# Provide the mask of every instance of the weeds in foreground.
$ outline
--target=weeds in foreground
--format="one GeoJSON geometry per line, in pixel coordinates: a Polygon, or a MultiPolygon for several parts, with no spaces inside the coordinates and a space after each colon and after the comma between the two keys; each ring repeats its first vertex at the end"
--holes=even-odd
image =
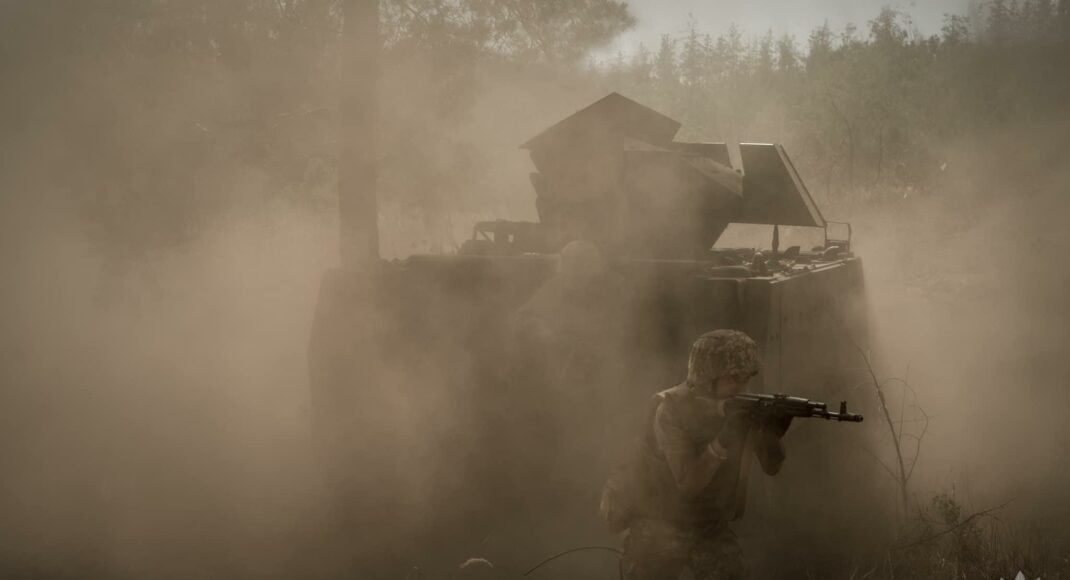
{"type": "Polygon", "coordinates": [[[1049,580],[1070,577],[1070,554],[1060,540],[1048,534],[1003,521],[999,513],[1009,502],[985,510],[970,511],[951,493],[941,493],[932,498],[927,506],[920,507],[908,522],[900,541],[888,551],[886,559],[881,565],[856,577],[921,579],[940,578],[991,580],[1016,578],[1020,573],[1024,578],[1049,580]]]}
{"type": "Polygon", "coordinates": [[[874,452],[869,452],[896,484],[902,517],[897,542],[888,548],[883,562],[864,572],[857,569],[850,578],[904,578],[911,579],[942,578],[991,580],[998,579],[1046,579],[1070,578],[1070,550],[1065,537],[1026,528],[1017,523],[1008,523],[1000,519],[1001,512],[1011,501],[980,510],[970,510],[952,492],[935,495],[929,502],[912,508],[908,488],[931,418],[919,404],[917,394],[905,378],[880,379],[874,369],[870,355],[842,326],[860,355],[868,378],[865,383],[871,386],[892,442],[896,461],[891,467],[874,452]],[[903,388],[903,400],[897,417],[892,410],[885,388],[890,382],[900,382],[903,388]],[[909,407],[918,416],[910,420],[921,424],[917,434],[905,434],[905,410],[909,407]],[[913,450],[908,450],[903,444],[904,437],[914,440],[913,450]],[[907,405],[907,394],[912,402],[907,405]]]}

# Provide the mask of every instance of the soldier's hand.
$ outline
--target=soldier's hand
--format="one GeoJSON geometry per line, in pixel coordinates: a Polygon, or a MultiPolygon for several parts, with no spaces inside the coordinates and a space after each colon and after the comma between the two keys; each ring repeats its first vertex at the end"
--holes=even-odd
{"type": "Polygon", "coordinates": [[[728,411],[721,429],[717,437],[717,441],[725,450],[742,444],[752,424],[752,416],[748,411],[742,410],[728,411]]]}
{"type": "Polygon", "coordinates": [[[790,415],[777,413],[769,416],[764,419],[761,425],[761,429],[773,435],[777,438],[782,438],[789,428],[794,418],[790,415]]]}

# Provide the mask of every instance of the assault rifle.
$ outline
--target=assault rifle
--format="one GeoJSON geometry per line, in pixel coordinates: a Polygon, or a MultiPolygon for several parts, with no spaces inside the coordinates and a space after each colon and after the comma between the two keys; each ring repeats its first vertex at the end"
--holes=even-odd
{"type": "Polygon", "coordinates": [[[846,401],[841,401],[838,412],[829,411],[827,403],[781,394],[752,394],[748,393],[737,395],[728,401],[725,406],[726,412],[737,411],[746,411],[752,414],[757,419],[774,416],[787,416],[805,418],[812,417],[838,421],[863,422],[863,415],[848,413],[846,401]]]}

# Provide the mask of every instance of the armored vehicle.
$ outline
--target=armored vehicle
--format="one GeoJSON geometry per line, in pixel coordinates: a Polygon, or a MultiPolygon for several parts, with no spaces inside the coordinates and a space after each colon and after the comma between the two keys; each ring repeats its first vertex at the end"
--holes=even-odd
{"type": "MultiPolygon", "coordinates": [[[[747,332],[763,348],[764,368],[752,390],[838,401],[857,362],[849,336],[862,336],[862,261],[852,253],[849,226],[825,220],[783,147],[776,144],[675,142],[680,123],[614,92],[547,129],[521,146],[530,152],[537,222],[481,221],[456,254],[418,255],[377,266],[373,272],[328,271],[325,275],[312,330],[310,366],[315,425],[338,489],[348,496],[359,529],[376,537],[368,553],[400,555],[404,546],[435,546],[439,552],[502,552],[495,542],[512,543],[518,561],[536,558],[544,551],[597,540],[594,499],[608,462],[630,443],[649,395],[682,379],[690,342],[709,329],[734,328],[747,332]],[[728,226],[735,223],[767,225],[769,247],[714,247],[728,226]],[[785,227],[825,230],[820,246],[780,248],[780,231],[785,227]],[[584,241],[571,259],[568,247],[584,241]]],[[[844,469],[842,439],[860,437],[806,424],[792,440],[792,465],[776,481],[777,493],[752,488],[753,525],[773,526],[778,513],[791,516],[775,525],[788,538],[815,537],[800,531],[817,527],[834,535],[855,533],[847,509],[826,509],[833,499],[842,507],[856,501],[860,468],[844,469]]],[[[796,551],[818,558],[838,558],[821,546],[793,540],[796,551]]]]}

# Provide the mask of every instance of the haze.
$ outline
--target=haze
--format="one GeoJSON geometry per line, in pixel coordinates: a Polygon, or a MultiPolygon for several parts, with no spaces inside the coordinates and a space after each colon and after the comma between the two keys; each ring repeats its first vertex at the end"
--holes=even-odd
{"type": "Polygon", "coordinates": [[[611,56],[618,51],[631,52],[640,42],[651,49],[656,48],[663,34],[675,35],[684,32],[692,20],[701,31],[719,35],[734,23],[747,35],[760,35],[771,30],[775,36],[787,34],[795,37],[798,42],[805,42],[810,31],[826,22],[835,30],[840,31],[850,23],[864,31],[866,24],[885,5],[909,14],[918,32],[924,35],[938,34],[947,14],[964,13],[971,4],[971,0],[930,0],[903,2],[889,2],[878,0],[811,0],[792,2],[773,0],[734,1],[730,0],[679,0],[666,2],[655,0],[631,0],[629,4],[638,18],[636,26],[622,35],[609,47],[602,52],[611,56]]]}
{"type": "MultiPolygon", "coordinates": [[[[339,144],[366,133],[347,132],[342,88],[363,83],[343,48],[342,0],[0,0],[0,578],[352,578],[355,555],[390,558],[394,569],[422,566],[428,578],[449,578],[467,557],[486,557],[516,576],[546,556],[581,545],[619,545],[587,506],[562,514],[546,507],[565,495],[574,499],[598,491],[552,484],[603,466],[583,455],[607,430],[568,413],[563,397],[575,391],[516,386],[503,376],[538,377],[523,367],[473,363],[477,345],[506,359],[511,343],[495,332],[511,322],[520,291],[453,309],[431,284],[409,283],[387,310],[327,319],[340,329],[334,350],[309,346],[326,281],[339,264],[339,144]],[[351,386],[368,387],[360,365],[388,364],[371,388],[340,389],[352,398],[324,406],[312,394],[315,361],[355,373],[351,386]],[[338,410],[347,461],[323,466],[317,414],[338,410]],[[418,296],[430,315],[409,320],[404,296],[418,296]],[[354,483],[359,490],[342,503],[330,478],[354,483]],[[385,335],[352,337],[367,327],[387,326],[385,335]],[[412,349],[412,337],[431,340],[437,348],[412,349]],[[559,461],[558,476],[531,467],[559,461]]],[[[470,238],[478,220],[531,220],[537,215],[529,154],[517,146],[566,116],[615,91],[683,123],[678,139],[690,141],[781,142],[825,217],[854,224],[853,249],[863,261],[872,335],[868,346],[900,430],[894,439],[880,420],[849,426],[813,422],[791,427],[786,471],[792,469],[792,445],[821,452],[822,436],[854,450],[825,458],[830,475],[874,496],[866,506],[820,497],[819,510],[786,514],[823,551],[797,558],[760,557],[768,520],[750,520],[758,578],[1036,578],[1070,574],[1070,0],[1013,3],[1026,9],[993,17],[952,1],[902,6],[924,37],[876,1],[634,3],[636,28],[612,0],[384,0],[381,18],[375,170],[383,270],[403,277],[413,254],[450,254],[470,238]],[[896,464],[893,441],[920,449],[904,507],[898,483],[881,468],[896,464]],[[589,67],[590,56],[620,45],[623,57],[589,67]],[[795,35],[795,44],[762,43],[769,28],[795,35]],[[809,30],[827,20],[837,30],[810,46],[809,30]],[[731,21],[744,28],[742,41],[717,41],[731,21]],[[854,43],[835,35],[849,21],[859,25],[854,43]],[[964,16],[943,34],[943,11],[964,16]],[[701,35],[689,43],[688,12],[701,35]],[[677,40],[658,54],[661,34],[677,40]]],[[[633,400],[576,380],[571,386],[590,397],[585,408],[625,424],[611,445],[624,445],[648,396],[685,369],[663,360],[666,373],[633,400]]],[[[828,385],[797,386],[846,394],[854,410],[870,412],[880,405],[859,361],[828,385]]],[[[611,552],[562,558],[541,577],[616,577],[611,552]]],[[[730,232],[721,241],[744,249],[770,249],[770,226],[730,232]]],[[[781,247],[823,244],[822,231],[781,230],[781,247]]],[[[760,506],[776,508],[781,488],[751,497],[760,506]]],[[[481,280],[477,289],[502,288],[522,277],[481,280]]],[[[647,366],[626,346],[609,358],[647,366]]],[[[471,277],[453,277],[457,293],[474,290],[471,277]]],[[[366,297],[361,286],[342,293],[358,307],[366,297]]]]}

